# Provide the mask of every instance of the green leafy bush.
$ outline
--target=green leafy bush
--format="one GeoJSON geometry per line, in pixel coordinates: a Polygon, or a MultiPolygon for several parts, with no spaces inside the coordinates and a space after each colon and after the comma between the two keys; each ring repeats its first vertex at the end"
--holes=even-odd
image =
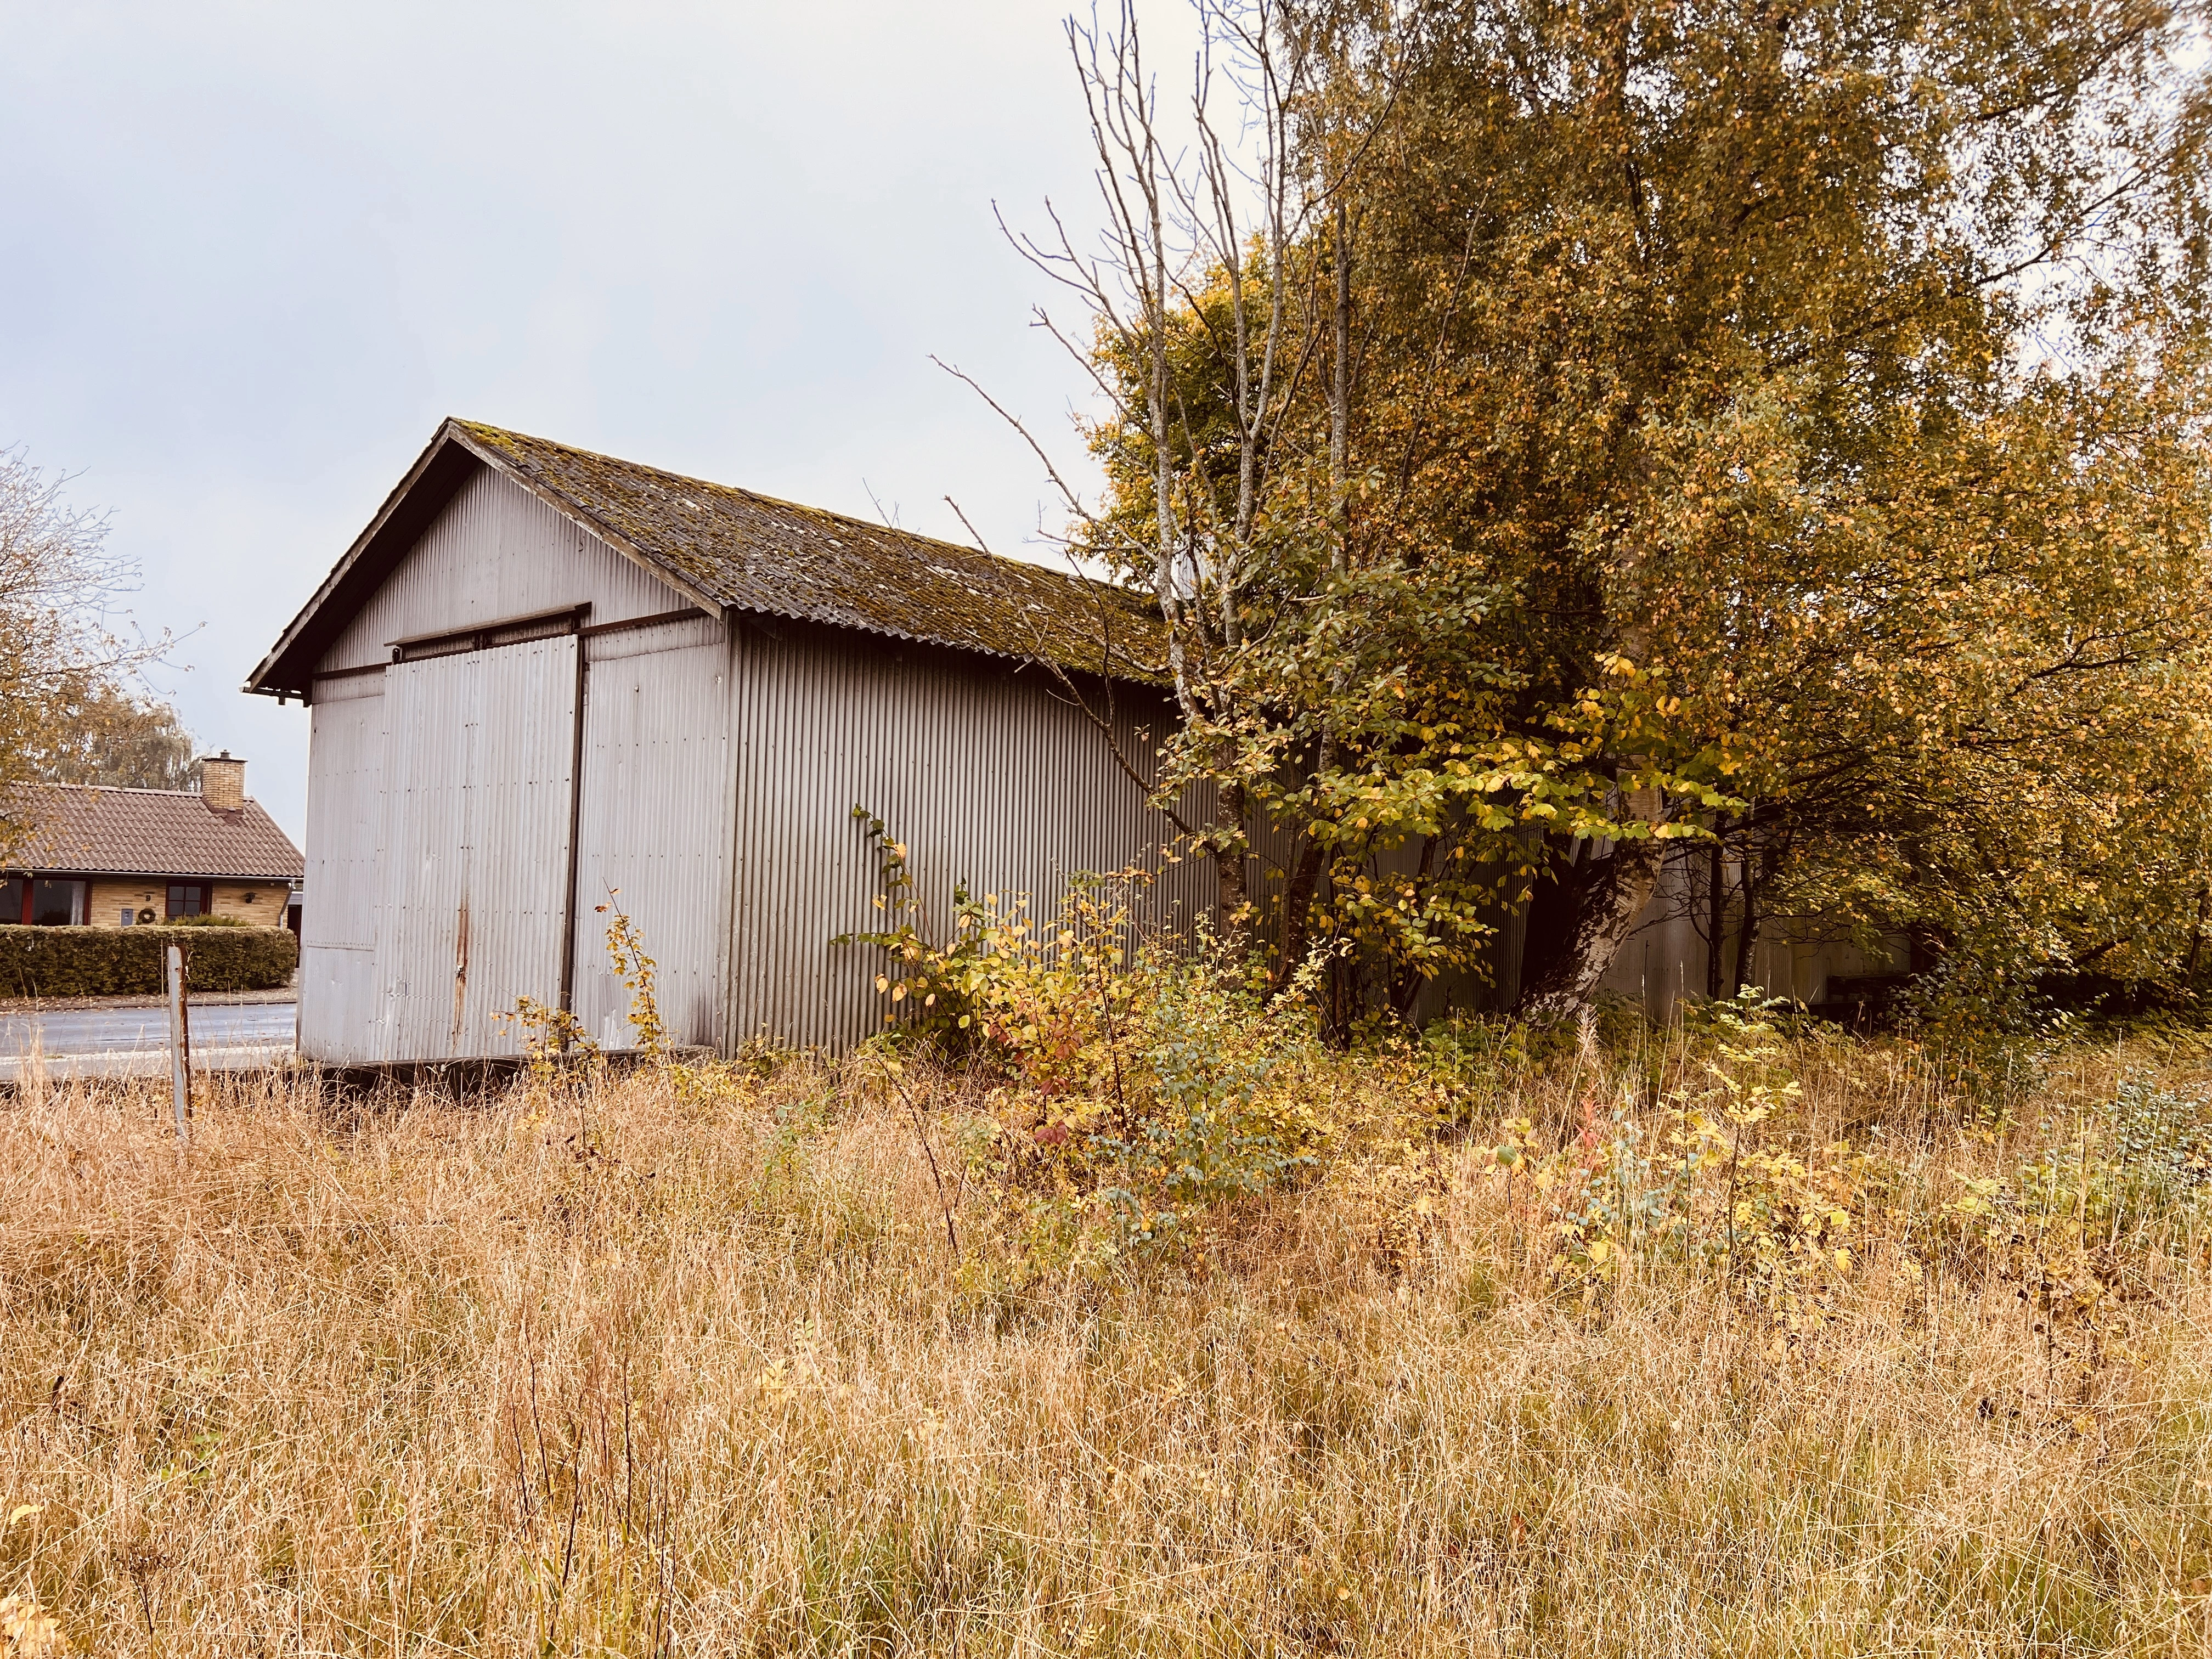
{"type": "Polygon", "coordinates": [[[181,945],[187,953],[189,988],[196,992],[223,992],[276,988],[289,982],[299,962],[297,941],[287,929],[270,927],[181,928],[150,926],[120,928],[0,926],[0,995],[55,997],[155,994],[162,991],[165,949],[171,942],[181,945]]]}

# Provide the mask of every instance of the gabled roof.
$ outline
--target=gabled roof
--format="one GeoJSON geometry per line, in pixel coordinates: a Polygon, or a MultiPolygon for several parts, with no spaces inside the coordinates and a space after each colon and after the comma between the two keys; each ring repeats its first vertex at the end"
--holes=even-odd
{"type": "Polygon", "coordinates": [[[21,784],[0,795],[6,818],[26,831],[0,859],[0,866],[18,871],[191,878],[294,879],[305,872],[302,855],[257,801],[248,799],[240,809],[211,808],[198,793],[58,784],[21,784]]]}
{"type": "Polygon", "coordinates": [[[477,422],[447,420],[409,474],[246,684],[249,692],[301,695],[307,691],[317,659],[477,466],[492,466],[702,608],[810,621],[1139,681],[1164,678],[1165,642],[1158,611],[1146,598],[1124,589],[915,534],[605,456],[477,422]]]}

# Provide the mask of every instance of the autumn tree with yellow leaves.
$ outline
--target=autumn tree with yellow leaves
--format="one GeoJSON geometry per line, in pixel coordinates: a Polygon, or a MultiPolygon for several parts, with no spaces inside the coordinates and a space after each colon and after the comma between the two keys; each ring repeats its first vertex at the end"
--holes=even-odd
{"type": "Polygon", "coordinates": [[[1107,500],[1078,514],[1077,543],[1160,598],[1186,718],[1160,785],[1212,781],[1224,811],[1201,834],[1279,980],[1316,946],[1347,947],[1401,1010],[1437,973],[1480,967],[1507,907],[1528,908],[1519,1006],[1538,1014],[1582,1008],[1675,858],[1698,879],[1674,884],[1742,940],[1776,915],[1917,933],[1956,988],[1984,997],[2070,966],[2176,978],[2201,965],[2212,777],[2207,449],[2208,82],[2185,59],[2205,10],[2160,0],[1956,9],[1905,3],[1393,5],[1302,1],[1204,11],[1246,147],[1228,145],[1219,81],[1202,81],[1185,122],[1202,141],[1176,149],[1131,27],[1079,42],[1114,230],[1102,258],[1066,239],[1047,256],[1091,301],[1088,349],[1109,409],[1091,434],[1110,479],[1107,500]]]}

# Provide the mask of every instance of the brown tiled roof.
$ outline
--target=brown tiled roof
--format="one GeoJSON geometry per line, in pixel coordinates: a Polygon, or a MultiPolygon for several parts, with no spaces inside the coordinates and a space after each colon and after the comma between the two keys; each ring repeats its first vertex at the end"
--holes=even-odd
{"type": "Polygon", "coordinates": [[[567,512],[672,576],[683,589],[726,606],[1019,658],[1042,658],[1070,668],[1151,680],[1165,676],[1165,639],[1157,606],[1146,597],[1076,575],[476,422],[450,423],[464,439],[567,512]]]}
{"type": "Polygon", "coordinates": [[[242,808],[222,811],[209,807],[197,793],[62,785],[18,785],[0,799],[8,823],[15,827],[0,865],[10,870],[92,874],[289,879],[303,875],[303,856],[257,801],[248,799],[242,808]]]}

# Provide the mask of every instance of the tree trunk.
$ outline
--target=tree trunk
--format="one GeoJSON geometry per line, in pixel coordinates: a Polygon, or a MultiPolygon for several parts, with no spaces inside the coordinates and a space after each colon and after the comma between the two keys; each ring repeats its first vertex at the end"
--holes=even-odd
{"type": "Polygon", "coordinates": [[[1735,991],[1739,993],[1750,983],[1755,969],[1755,951],[1762,922],[1759,907],[1765,888],[1771,884],[1780,867],[1785,848],[1780,829],[1768,830],[1755,854],[1747,838],[1741,853],[1742,930],[1738,941],[1735,991]]]}
{"type": "Polygon", "coordinates": [[[1709,1000],[1717,1000],[1721,994],[1722,957],[1725,944],[1726,899],[1725,844],[1723,839],[1724,818],[1717,818],[1709,854],[1706,993],[1709,1000]]]}
{"type": "MultiPolygon", "coordinates": [[[[1411,1020],[1420,994],[1429,978],[1415,966],[1401,963],[1386,969],[1388,993],[1392,1012],[1401,1020],[1411,1020]]],[[[1420,858],[1413,878],[1418,889],[1431,878],[1440,838],[1433,835],[1424,837],[1420,858]]]]}
{"type": "Polygon", "coordinates": [[[1290,872],[1285,886],[1279,957],[1271,978],[1270,995],[1281,994],[1300,966],[1311,943],[1311,911],[1326,860],[1322,843],[1310,835],[1305,837],[1298,860],[1290,872]]]}
{"type": "Polygon", "coordinates": [[[1654,838],[1617,842],[1608,854],[1583,862],[1571,923],[1540,956],[1531,976],[1526,959],[1516,1011],[1526,1018],[1547,1018],[1580,1013],[1588,1006],[1597,982],[1614,963],[1626,939],[1657,887],[1664,845],[1654,838]]]}
{"type": "Polygon", "coordinates": [[[1750,849],[1746,848],[1742,861],[1741,886],[1742,911],[1733,975],[1732,995],[1739,995],[1750,982],[1754,968],[1759,921],[1756,908],[1757,894],[1750,849]]]}
{"type": "MultiPolygon", "coordinates": [[[[1335,206],[1330,245],[1334,282],[1333,351],[1328,395],[1329,423],[1328,449],[1330,567],[1339,579],[1348,570],[1348,506],[1349,341],[1351,310],[1349,228],[1346,208],[1340,194],[1335,206]]],[[[1288,878],[1285,893],[1279,957],[1271,978],[1270,994],[1279,994],[1297,970],[1310,945],[1310,914],[1319,880],[1327,863],[1326,848],[1309,834],[1288,878]]],[[[1323,718],[1314,769],[1316,780],[1326,775],[1334,765],[1334,706],[1345,692],[1345,676],[1340,665],[1331,677],[1332,708],[1323,718]]]]}
{"type": "Polygon", "coordinates": [[[1247,931],[1246,908],[1249,897],[1246,875],[1247,849],[1244,830],[1245,791],[1241,782],[1221,785],[1211,850],[1216,865],[1223,939],[1241,943],[1247,931]]]}
{"type": "Polygon", "coordinates": [[[2195,983],[2202,961],[2208,933],[2212,930],[2212,884],[2200,889],[2195,921],[2182,975],[2182,988],[2187,989],[2195,983]]]}

